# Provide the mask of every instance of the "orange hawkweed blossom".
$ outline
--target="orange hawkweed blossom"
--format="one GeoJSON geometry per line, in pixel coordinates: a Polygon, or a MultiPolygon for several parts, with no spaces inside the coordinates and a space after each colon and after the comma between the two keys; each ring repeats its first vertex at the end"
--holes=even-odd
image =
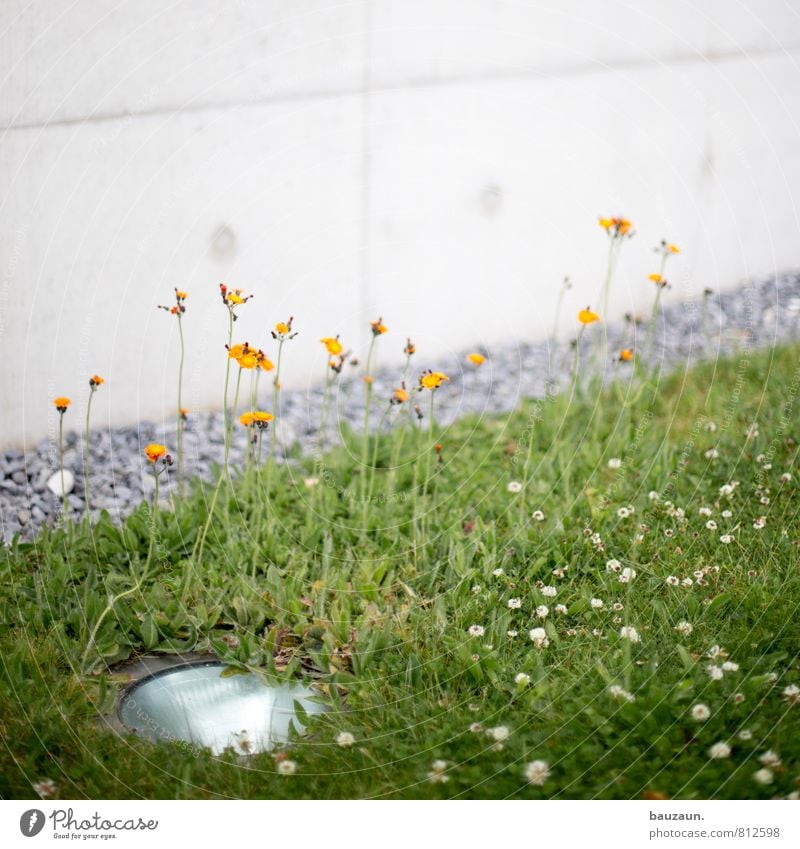
{"type": "Polygon", "coordinates": [[[619,357],[619,361],[624,362],[628,362],[632,361],[634,357],[634,351],[630,348],[625,348],[620,351],[619,357]]]}
{"type": "Polygon", "coordinates": [[[681,252],[679,247],[672,243],[668,243],[667,248],[668,252],[672,254],[678,254],[681,252]]]}
{"type": "Polygon", "coordinates": [[[407,402],[409,397],[408,393],[404,385],[400,387],[395,389],[391,401],[392,404],[401,404],[407,402]]]}
{"type": "Polygon", "coordinates": [[[326,348],[328,353],[332,356],[337,356],[343,352],[343,347],[338,337],[325,337],[319,340],[326,348]]]}
{"type": "Polygon", "coordinates": [[[53,403],[60,414],[65,413],[67,408],[71,405],[71,399],[63,396],[59,396],[53,400],[53,403]]]}
{"type": "Polygon", "coordinates": [[[244,296],[242,289],[230,289],[224,284],[219,284],[219,289],[222,301],[229,309],[244,304],[254,296],[251,295],[244,296]]]}
{"type": "Polygon", "coordinates": [[[429,371],[420,376],[419,381],[421,387],[432,391],[440,387],[442,383],[450,380],[444,373],[429,371]]]}
{"type": "Polygon", "coordinates": [[[653,273],[648,275],[648,279],[660,287],[663,288],[668,286],[668,282],[661,273],[653,273]]]}
{"type": "Polygon", "coordinates": [[[261,351],[251,347],[248,343],[233,345],[228,351],[228,357],[235,360],[242,369],[252,369],[260,366],[269,372],[273,366],[261,351]]]}
{"type": "Polygon", "coordinates": [[[600,320],[600,316],[594,312],[587,306],[586,308],[579,311],[577,318],[580,323],[585,326],[600,320]]]}
{"type": "Polygon", "coordinates": [[[151,464],[156,462],[167,454],[167,450],[166,446],[156,443],[150,443],[144,448],[144,453],[151,464]]]}
{"type": "Polygon", "coordinates": [[[485,363],[486,357],[476,352],[474,352],[467,355],[466,359],[476,366],[479,366],[485,363]]]}
{"type": "Polygon", "coordinates": [[[388,328],[383,323],[382,317],[370,323],[371,330],[374,336],[378,336],[384,334],[388,332],[388,328]]]}
{"type": "Polygon", "coordinates": [[[189,297],[187,293],[176,288],[174,288],[176,299],[176,303],[172,306],[158,305],[158,308],[166,311],[180,318],[186,311],[186,308],[183,302],[189,297]]]}
{"type": "Polygon", "coordinates": [[[631,221],[623,217],[600,217],[598,220],[599,225],[605,230],[611,238],[618,238],[629,237],[634,235],[633,225],[631,221]]]}
{"type": "Polygon", "coordinates": [[[260,428],[267,428],[270,421],[274,420],[274,415],[268,412],[262,411],[244,412],[240,417],[240,423],[246,427],[254,426],[260,428]]]}
{"type": "Polygon", "coordinates": [[[263,370],[267,372],[272,371],[275,367],[271,360],[269,360],[262,350],[259,349],[256,353],[257,366],[263,370]]]}
{"type": "Polygon", "coordinates": [[[290,316],[287,322],[278,322],[271,334],[274,339],[282,341],[294,338],[297,334],[292,332],[293,317],[290,316]]]}
{"type": "Polygon", "coordinates": [[[104,384],[105,380],[98,375],[93,375],[89,380],[89,384],[92,389],[104,384]]]}

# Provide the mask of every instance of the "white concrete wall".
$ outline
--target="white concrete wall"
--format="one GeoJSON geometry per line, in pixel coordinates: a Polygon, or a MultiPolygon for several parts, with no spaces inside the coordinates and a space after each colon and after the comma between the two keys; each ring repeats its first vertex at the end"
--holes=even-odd
{"type": "Polygon", "coordinates": [[[364,350],[367,322],[381,313],[393,332],[382,341],[383,356],[398,356],[407,333],[432,357],[473,344],[535,338],[550,331],[560,279],[568,272],[576,285],[565,308],[565,330],[578,306],[596,300],[606,250],[595,216],[623,212],[635,221],[640,234],[627,246],[614,293],[613,316],[649,303],[653,245],[664,235],[685,248],[673,269],[672,299],[686,298],[706,287],[728,287],[747,276],[800,265],[797,202],[800,182],[800,4],[788,0],[379,0],[334,3],[329,0],[183,0],[5,0],[0,6],[0,234],[1,444],[32,444],[55,424],[50,399],[57,393],[84,400],[93,371],[109,380],[97,399],[97,424],[159,418],[173,409],[176,345],[174,320],[156,309],[177,285],[188,290],[186,407],[201,409],[220,405],[226,317],[216,291],[221,280],[256,293],[242,312],[236,336],[273,350],[265,328],[292,313],[301,332],[287,353],[287,383],[303,386],[324,368],[319,336],[338,333],[354,348],[364,350]]]}

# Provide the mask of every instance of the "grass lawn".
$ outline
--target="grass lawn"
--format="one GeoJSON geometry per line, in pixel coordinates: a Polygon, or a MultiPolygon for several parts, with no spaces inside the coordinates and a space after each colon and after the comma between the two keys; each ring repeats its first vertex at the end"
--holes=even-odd
{"type": "Polygon", "coordinates": [[[0,551],[0,796],[35,797],[31,783],[52,778],[59,798],[453,798],[772,798],[800,791],[800,623],[798,428],[799,348],[789,347],[705,365],[671,376],[634,398],[625,383],[600,393],[589,389],[527,404],[513,415],[463,419],[447,429],[429,428],[430,416],[405,434],[403,409],[393,437],[366,446],[377,472],[362,474],[360,435],[346,435],[346,445],[294,466],[251,468],[221,486],[201,555],[197,552],[214,486],[196,484],[174,510],[141,508],[119,528],[106,517],[90,531],[79,524],[0,551]],[[279,754],[214,756],[109,733],[96,720],[113,707],[120,683],[105,666],[140,653],[212,650],[232,664],[261,669],[267,677],[296,678],[314,670],[334,709],[310,721],[310,733],[279,754]],[[354,735],[352,746],[336,742],[342,731],[354,735]]]}

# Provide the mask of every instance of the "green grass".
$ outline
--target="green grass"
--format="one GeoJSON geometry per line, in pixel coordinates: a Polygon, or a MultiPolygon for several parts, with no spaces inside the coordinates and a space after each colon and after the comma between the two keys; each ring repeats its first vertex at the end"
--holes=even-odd
{"type": "Polygon", "coordinates": [[[360,493],[358,436],[316,463],[256,471],[223,485],[200,563],[191,558],[212,493],[198,484],[173,511],[161,510],[149,569],[150,509],[145,504],[120,528],[105,518],[89,533],[84,526],[45,533],[0,553],[0,796],[33,797],[31,782],[53,778],[61,798],[276,798],[442,797],[639,798],[749,798],[785,796],[797,789],[800,774],[799,710],[783,696],[783,688],[799,682],[797,477],[781,482],[782,472],[793,472],[797,456],[798,347],[739,357],[674,375],[626,407],[622,387],[530,403],[513,415],[465,419],[433,435],[443,448],[427,491],[422,481],[429,453],[427,419],[421,432],[406,438],[397,472],[387,470],[395,445],[387,438],[374,447],[377,462],[372,498],[365,512],[360,493]],[[120,682],[105,666],[146,651],[212,650],[234,665],[259,669],[269,678],[295,678],[316,668],[322,690],[334,707],[286,751],[298,767],[294,776],[278,775],[274,755],[188,754],[176,745],[153,745],[103,730],[97,716],[112,709],[120,682]],[[705,655],[714,644],[725,648],[739,669],[712,681],[705,655]],[[782,761],[768,786],[754,780],[762,752],[776,750],[782,761]],[[528,784],[523,767],[531,760],[546,760],[551,772],[543,787],[528,784]],[[545,626],[550,646],[536,650],[527,631],[542,624],[534,608],[549,605],[545,626]],[[506,490],[510,480],[522,480],[530,437],[530,483],[523,494],[506,490]],[[638,575],[623,585],[606,569],[612,557],[638,575]],[[448,761],[443,784],[428,779],[435,759],[448,761]],[[708,758],[709,747],[720,740],[733,752],[727,759],[708,758]],[[511,734],[499,747],[485,730],[505,725],[511,734]],[[708,721],[696,722],[689,711],[699,702],[712,710],[708,721]],[[635,701],[615,700],[609,685],[626,687],[635,701]],[[667,586],[667,576],[692,577],[693,586],[667,586]],[[631,625],[642,638],[629,644],[618,632],[631,625]],[[141,586],[118,600],[97,628],[109,598],[141,586]],[[350,749],[335,744],[341,730],[356,737],[350,749]],[[423,451],[414,491],[414,450],[423,451]],[[674,630],[681,620],[694,626],[688,637],[674,630]],[[712,508],[715,531],[697,511],[712,508]],[[323,483],[309,489],[302,480],[314,473],[323,483]],[[470,625],[483,625],[483,637],[469,637],[470,625]],[[740,482],[728,500],[720,486],[740,482]],[[555,599],[541,594],[546,584],[558,588],[555,599]],[[521,598],[521,609],[508,609],[509,598],[521,598]],[[530,675],[530,684],[515,684],[515,675],[530,675]],[[618,509],[633,506],[634,514],[621,519],[618,509]],[[767,516],[764,529],[753,528],[757,516],[767,516]],[[609,468],[608,459],[622,458],[621,468],[609,468]]]}

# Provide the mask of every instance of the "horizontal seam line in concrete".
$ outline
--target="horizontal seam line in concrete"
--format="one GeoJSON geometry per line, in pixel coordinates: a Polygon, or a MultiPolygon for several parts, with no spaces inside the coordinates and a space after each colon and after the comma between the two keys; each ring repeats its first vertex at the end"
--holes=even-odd
{"type": "MultiPolygon", "coordinates": [[[[548,69],[472,74],[439,78],[421,78],[391,85],[372,85],[366,94],[378,94],[421,89],[431,89],[485,83],[536,81],[573,77],[596,72],[612,73],[621,70],[641,68],[660,68],[697,63],[713,64],[751,58],[796,55],[800,50],[800,45],[777,48],[756,48],[746,51],[738,49],[679,54],[651,60],[631,60],[611,64],[603,63],[561,66],[554,66],[548,69]]],[[[335,91],[290,92],[243,100],[237,100],[157,107],[139,111],[134,110],[26,123],[0,125],[1,133],[22,130],[69,126],[144,118],[180,113],[193,114],[210,111],[222,111],[245,107],[254,107],[291,102],[315,101],[361,96],[365,94],[363,87],[354,86],[335,91]]]]}

